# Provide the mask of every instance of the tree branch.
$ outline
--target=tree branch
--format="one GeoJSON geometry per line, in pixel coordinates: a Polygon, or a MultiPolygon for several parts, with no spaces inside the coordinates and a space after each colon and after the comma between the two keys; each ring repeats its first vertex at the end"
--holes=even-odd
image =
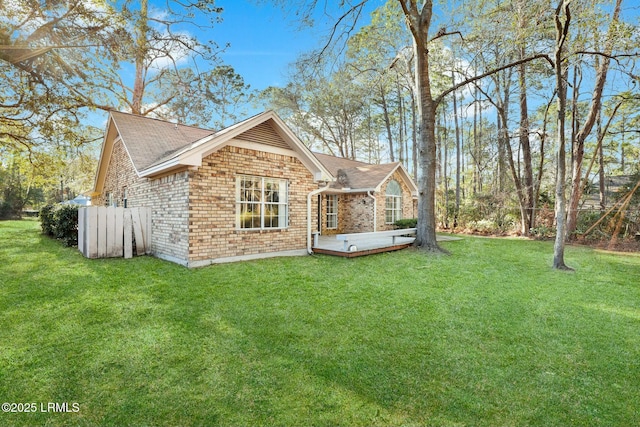
{"type": "Polygon", "coordinates": [[[552,59],[546,54],[537,54],[502,66],[473,77],[467,79],[455,85],[444,91],[434,99],[434,105],[437,105],[444,100],[445,97],[456,90],[471,83],[510,68],[539,59],[544,59],[553,66],[555,65],[552,59]]]}

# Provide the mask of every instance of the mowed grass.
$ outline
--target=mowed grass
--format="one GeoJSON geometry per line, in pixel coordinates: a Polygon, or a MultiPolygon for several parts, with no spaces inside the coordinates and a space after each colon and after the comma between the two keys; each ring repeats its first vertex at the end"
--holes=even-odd
{"type": "Polygon", "coordinates": [[[0,402],[37,403],[36,413],[0,413],[0,425],[169,425],[176,426],[205,425],[432,425],[455,426],[558,425],[623,426],[640,425],[640,256],[568,247],[566,259],[576,273],[558,272],[551,269],[552,245],[544,242],[464,237],[461,241],[442,243],[451,256],[436,256],[409,250],[354,259],[314,256],[235,263],[191,270],[147,256],[134,259],[87,260],[78,252],[40,235],[37,221],[0,222],[0,402]],[[42,412],[49,402],[79,404],[79,412],[42,412]]]}

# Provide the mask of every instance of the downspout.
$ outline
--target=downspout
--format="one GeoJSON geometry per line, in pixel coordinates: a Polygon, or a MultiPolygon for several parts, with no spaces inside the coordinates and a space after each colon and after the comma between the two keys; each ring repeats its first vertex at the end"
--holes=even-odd
{"type": "Polygon", "coordinates": [[[317,189],[310,192],[307,196],[307,251],[309,255],[313,254],[312,247],[312,214],[311,216],[312,198],[313,196],[318,195],[330,188],[328,184],[326,186],[317,189]]]}
{"type": "Polygon", "coordinates": [[[370,190],[368,193],[367,191],[367,195],[373,199],[373,231],[376,232],[377,230],[377,201],[374,195],[373,195],[370,190]]]}

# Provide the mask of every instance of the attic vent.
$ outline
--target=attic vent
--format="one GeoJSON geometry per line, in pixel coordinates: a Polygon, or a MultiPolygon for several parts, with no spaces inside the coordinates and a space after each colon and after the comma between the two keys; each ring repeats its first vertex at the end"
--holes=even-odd
{"type": "Polygon", "coordinates": [[[272,121],[268,120],[241,134],[236,138],[241,140],[263,144],[286,149],[290,149],[291,148],[276,131],[272,125],[272,121]]]}

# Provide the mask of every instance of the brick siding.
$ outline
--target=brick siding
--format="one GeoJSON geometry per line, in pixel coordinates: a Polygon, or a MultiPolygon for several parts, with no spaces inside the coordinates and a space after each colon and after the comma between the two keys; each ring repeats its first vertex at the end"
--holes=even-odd
{"type": "MultiPolygon", "coordinates": [[[[342,194],[338,195],[338,225],[337,229],[328,229],[326,226],[326,201],[327,195],[323,195],[322,202],[322,235],[332,235],[344,233],[349,233],[370,232],[374,231],[374,215],[373,208],[374,200],[366,193],[355,193],[353,194],[342,194]]],[[[399,172],[395,172],[381,187],[381,191],[373,194],[375,198],[377,231],[391,230],[395,228],[393,224],[385,224],[385,200],[386,188],[389,181],[395,180],[400,184],[402,191],[402,200],[403,218],[413,218],[417,217],[417,203],[413,199],[410,189],[399,172]]]]}
{"type": "MultiPolygon", "coordinates": [[[[305,249],[307,242],[307,195],[318,187],[311,174],[296,157],[228,146],[203,159],[203,164],[194,175],[191,182],[189,194],[189,260],[198,262],[227,257],[305,249]],[[236,219],[236,178],[243,175],[282,179],[288,180],[289,226],[283,229],[265,230],[242,230],[237,228],[236,219]]],[[[314,205],[312,212],[316,212],[314,205]]]]}
{"type": "Polygon", "coordinates": [[[188,206],[189,172],[180,172],[157,179],[139,178],[122,142],[117,140],[114,145],[112,154],[106,175],[102,194],[92,200],[94,205],[106,205],[108,192],[112,194],[114,200],[118,206],[123,206],[124,189],[127,188],[127,207],[152,207],[152,235],[151,252],[157,256],[186,264],[188,260],[188,206]]]}
{"type": "MultiPolygon", "coordinates": [[[[195,170],[178,172],[156,179],[139,178],[121,141],[117,141],[114,146],[104,185],[103,193],[92,201],[97,205],[106,205],[106,194],[111,192],[118,206],[123,206],[124,189],[127,188],[127,207],[147,206],[152,208],[152,253],[157,256],[187,265],[195,263],[199,265],[222,258],[305,249],[307,242],[307,195],[318,187],[311,174],[296,157],[231,146],[224,147],[204,158],[202,166],[195,170]],[[288,228],[269,230],[239,230],[236,223],[236,178],[241,175],[247,175],[288,180],[289,224],[288,228]]],[[[326,195],[322,196],[322,234],[352,233],[373,231],[373,199],[365,193],[355,194],[339,194],[338,199],[338,229],[326,230],[326,195]]],[[[398,172],[390,178],[399,182],[403,192],[403,219],[416,217],[416,208],[409,189],[398,172]]],[[[392,229],[393,225],[385,224],[385,193],[387,183],[383,183],[380,193],[376,193],[377,231],[392,229]]],[[[317,230],[317,197],[312,198],[312,230],[317,230]]]]}

